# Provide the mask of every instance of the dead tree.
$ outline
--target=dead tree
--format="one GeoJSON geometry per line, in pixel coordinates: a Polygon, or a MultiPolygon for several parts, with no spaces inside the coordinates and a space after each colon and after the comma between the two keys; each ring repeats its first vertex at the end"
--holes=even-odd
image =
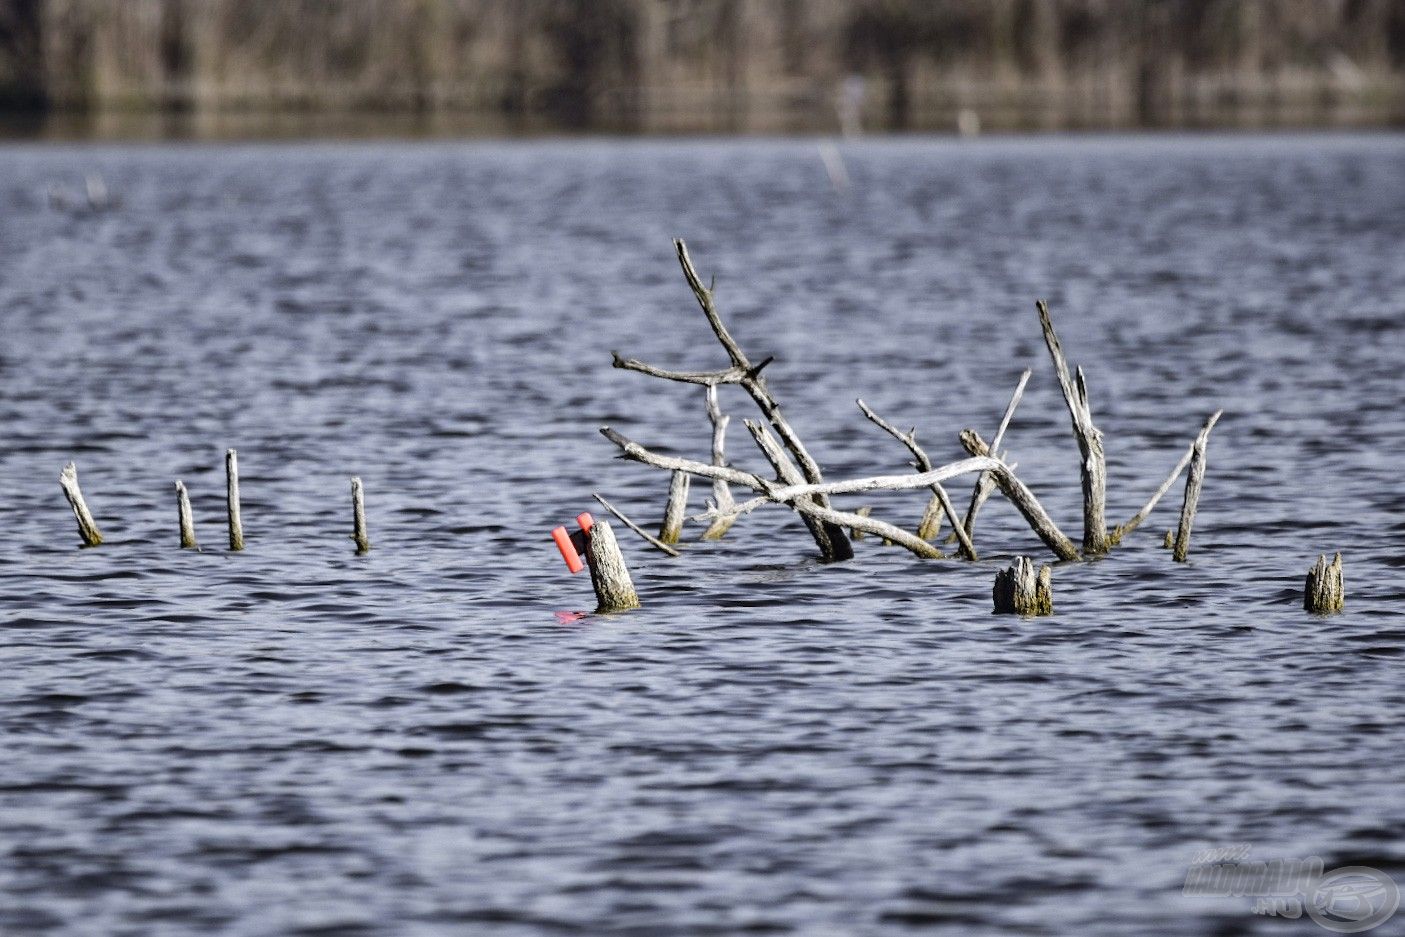
{"type": "Polygon", "coordinates": [[[972,458],[937,467],[917,440],[915,428],[904,433],[858,400],[865,417],[903,444],[912,455],[917,473],[825,482],[817,462],[785,417],[761,374],[772,358],[753,363],[721,321],[710,288],[704,287],[681,240],[673,242],[686,281],[731,364],[716,371],[687,372],[664,369],[613,353],[614,366],[667,380],[705,386],[713,442],[710,462],[660,455],[605,426],[601,432],[621,449],[623,457],[673,473],[668,524],[659,538],[647,538],[657,546],[677,525],[685,478],[695,475],[712,482],[713,496],[705,513],[694,518],[709,522],[707,539],[719,537],[739,518],[766,504],[784,504],[801,515],[824,560],[853,556],[846,528],[855,540],[868,533],[929,559],[944,556],[933,544],[941,514],[948,518],[962,558],[977,558],[973,537],[975,517],[991,492],[997,490],[1019,511],[1038,538],[1062,561],[1100,556],[1115,546],[1142,523],[1188,465],[1191,469],[1176,556],[1182,558],[1204,473],[1204,446],[1220,413],[1213,414],[1185,456],[1149,500],[1130,520],[1109,532],[1106,519],[1106,462],[1102,434],[1092,421],[1087,381],[1082,368],[1070,369],[1045,302],[1036,303],[1042,331],[1069,415],[1079,453],[1083,508],[1082,544],[1076,544],[1061,530],[1029,488],[1014,473],[1015,466],[997,452],[1030,378],[1029,370],[1022,375],[1001,420],[992,446],[969,428],[960,434],[961,445],[972,458]],[[771,469],[771,477],[733,467],[725,459],[724,440],[728,420],[717,404],[717,387],[732,383],[747,391],[766,419],[744,423],[771,469]],[[923,490],[932,492],[928,507],[915,534],[863,512],[837,510],[830,496],[876,490],[923,490]],[[942,482],[973,471],[978,474],[965,515],[959,517],[942,482]],[[733,498],[730,485],[751,490],[754,496],[739,505],[733,498]]]}

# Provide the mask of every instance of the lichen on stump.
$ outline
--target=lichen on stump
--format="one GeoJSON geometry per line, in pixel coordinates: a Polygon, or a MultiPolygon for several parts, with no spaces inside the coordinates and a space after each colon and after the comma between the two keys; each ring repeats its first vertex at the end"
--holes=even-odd
{"type": "Polygon", "coordinates": [[[1329,563],[1324,555],[1320,555],[1315,565],[1307,574],[1304,595],[1304,606],[1306,610],[1319,614],[1334,614],[1343,610],[1345,597],[1343,579],[1341,553],[1336,553],[1334,559],[1329,563]]]}
{"type": "Polygon", "coordinates": [[[1009,569],[997,572],[992,593],[995,614],[1016,614],[1024,616],[1039,616],[1052,614],[1051,570],[1048,565],[1041,566],[1036,573],[1033,561],[1026,557],[1019,557],[1009,569]]]}

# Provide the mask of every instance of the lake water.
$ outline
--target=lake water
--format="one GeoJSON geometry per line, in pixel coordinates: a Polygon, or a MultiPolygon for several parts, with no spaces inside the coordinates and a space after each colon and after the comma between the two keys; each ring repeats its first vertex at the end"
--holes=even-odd
{"type": "MultiPolygon", "coordinates": [[[[1256,856],[1375,867],[1405,885],[1405,482],[1405,136],[880,139],[840,146],[851,185],[832,186],[815,140],[355,144],[0,148],[0,728],[0,932],[7,935],[888,934],[1324,934],[1313,923],[1252,916],[1252,899],[1181,896],[1196,850],[1248,842],[1256,856]],[[993,617],[991,579],[1016,554],[1050,558],[1009,505],[993,499],[976,528],[982,562],[924,561],[868,538],[850,563],[821,566],[796,515],[770,507],[670,560],[620,531],[644,609],[595,617],[588,578],[568,575],[547,534],[604,495],[652,527],[668,490],[664,474],[615,459],[600,424],[662,449],[707,458],[709,434],[700,390],[610,369],[612,348],[668,367],[712,369],[726,364],[677,270],[670,237],[684,236],[735,334],[755,358],[830,479],[903,471],[907,453],[861,418],[854,397],[918,434],[938,463],[963,457],[955,433],[969,425],[989,438],[1022,368],[1036,372],[1006,440],[1021,475],[1075,540],[1080,530],[1078,458],[1032,304],[1048,298],[1068,355],[1084,367],[1109,456],[1109,520],[1120,523],[1154,490],[1209,413],[1221,407],[1189,563],[1176,565],[1159,543],[1181,504],[1179,484],[1147,524],[1106,560],[1055,567],[1053,618],[993,617]],[[1349,606],[1328,620],[1301,611],[1302,577],[1318,553],[1343,551],[1349,606]],[[108,543],[82,551],[57,475],[71,458],[108,543]],[[223,451],[239,449],[247,551],[224,549],[223,451]],[[352,555],[348,477],[364,478],[373,552],[352,555]],[[177,550],[174,479],[190,486],[203,553],[177,550]],[[99,174],[117,205],[101,212],[76,207],[87,175],[99,174]]],[[[906,526],[919,520],[924,493],[839,499],[906,526]]],[[[723,388],[735,464],[761,467],[739,420],[754,410],[737,388],[723,388]]]]}

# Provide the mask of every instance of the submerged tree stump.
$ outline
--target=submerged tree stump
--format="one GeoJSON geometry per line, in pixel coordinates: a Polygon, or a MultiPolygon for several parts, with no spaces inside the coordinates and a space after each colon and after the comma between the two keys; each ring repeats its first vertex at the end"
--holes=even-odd
{"type": "Polygon", "coordinates": [[[103,543],[103,536],[86,504],[79,486],[75,462],[69,462],[61,472],[60,481],[61,487],[73,511],[79,530],[80,535],[86,547],[94,547],[103,543]]]}
{"type": "Polygon", "coordinates": [[[640,608],[640,602],[616,538],[607,520],[595,520],[587,533],[587,558],[593,586],[598,600],[597,613],[607,613],[640,608]]]}
{"type": "Polygon", "coordinates": [[[1051,570],[1048,565],[1041,566],[1036,574],[1033,561],[1026,557],[1018,557],[1014,565],[1006,570],[997,572],[992,593],[995,614],[1016,614],[1026,616],[1039,616],[1052,614],[1051,570]]]}
{"type": "Polygon", "coordinates": [[[1345,598],[1341,555],[1338,551],[1330,564],[1324,555],[1320,555],[1315,565],[1307,574],[1304,595],[1304,606],[1306,610],[1319,614],[1333,614],[1343,611],[1345,598]]]}

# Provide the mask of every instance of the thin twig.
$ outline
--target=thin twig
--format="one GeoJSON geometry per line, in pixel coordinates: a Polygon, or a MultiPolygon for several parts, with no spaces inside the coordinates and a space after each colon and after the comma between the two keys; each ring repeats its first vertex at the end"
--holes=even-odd
{"type": "MultiPolygon", "coordinates": [[[[1026,369],[1022,374],[1015,390],[1002,416],[997,432],[990,445],[992,453],[996,453],[1001,460],[1008,462],[1008,452],[1001,452],[1000,448],[1006,431],[1019,404],[1032,373],[1031,369],[1026,369]]],[[[961,525],[968,537],[973,538],[975,521],[979,512],[995,487],[994,481],[987,473],[983,473],[977,480],[973,488],[969,505],[961,525]]],[[[948,539],[954,539],[954,532],[948,539]]]]}
{"type": "Polygon", "coordinates": [[[670,556],[675,558],[681,555],[679,551],[649,534],[626,516],[598,493],[594,493],[593,497],[608,511],[621,521],[624,525],[637,534],[653,547],[670,556]]]}
{"type": "MultiPolygon", "coordinates": [[[[914,429],[904,433],[878,415],[860,398],[856,401],[859,408],[867,418],[906,446],[916,461],[918,469],[925,472],[933,470],[933,464],[925,451],[916,441],[914,429]]],[[[977,559],[975,548],[963,528],[947,493],[940,483],[934,483],[930,488],[940,503],[958,537],[962,555],[967,559],[973,561],[977,559]]]]}

